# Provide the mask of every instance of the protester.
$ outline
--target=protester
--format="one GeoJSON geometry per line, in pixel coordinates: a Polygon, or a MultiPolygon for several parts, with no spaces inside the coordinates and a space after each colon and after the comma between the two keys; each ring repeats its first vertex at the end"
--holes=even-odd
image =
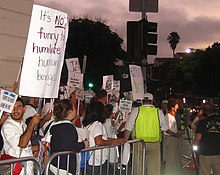
{"type": "MultiPolygon", "coordinates": [[[[89,145],[88,139],[81,142],[78,142],[78,135],[75,127],[72,123],[72,120],[74,120],[76,116],[76,111],[73,106],[70,100],[66,99],[64,99],[59,102],[57,109],[56,107],[54,111],[55,119],[55,123],[53,123],[51,127],[49,132],[50,132],[52,136],[51,139],[51,154],[58,152],[65,151],[71,151],[78,152],[82,149],[87,148],[89,145]]],[[[74,175],[76,174],[76,154],[71,154],[69,158],[69,162],[71,162],[69,165],[69,172],[74,175]]],[[[61,169],[60,172],[66,173],[67,165],[67,156],[62,156],[61,155],[59,168],[61,169]]],[[[56,159],[52,161],[51,170],[55,175],[57,171],[57,159],[56,159]]]]}
{"type": "MultiPolygon", "coordinates": [[[[121,144],[125,143],[125,139],[108,139],[107,136],[106,130],[103,124],[106,120],[105,116],[103,115],[104,109],[104,104],[99,101],[95,101],[90,103],[87,107],[85,115],[85,119],[83,120],[83,124],[89,131],[89,139],[90,145],[91,147],[98,146],[104,146],[117,144],[121,144]]],[[[93,153],[91,153],[91,156],[89,160],[89,165],[87,169],[87,173],[91,175],[93,168],[93,164],[94,166],[94,174],[100,174],[100,166],[102,166],[102,170],[101,174],[107,174],[107,169],[108,149],[105,149],[101,150],[97,150],[93,153]],[[94,155],[96,157],[93,159],[94,155]]],[[[109,165],[109,174],[113,174],[111,165],[109,165]]]]}
{"type": "Polygon", "coordinates": [[[167,117],[169,126],[169,130],[168,131],[164,133],[164,154],[165,164],[164,175],[177,175],[181,174],[181,166],[179,149],[178,144],[178,140],[181,135],[178,131],[177,127],[176,116],[175,117],[178,108],[178,104],[176,100],[172,99],[174,100],[169,101],[168,104],[168,112],[166,116],[164,117],[167,117]]]}
{"type": "Polygon", "coordinates": [[[196,128],[194,140],[193,141],[193,145],[194,145],[198,146],[199,162],[200,165],[199,172],[200,175],[209,175],[212,169],[213,174],[216,175],[220,174],[220,145],[220,116],[217,114],[213,112],[213,108],[211,104],[207,103],[203,105],[203,109],[202,109],[204,117],[204,119],[199,120],[196,128]]]}
{"type": "MultiPolygon", "coordinates": [[[[149,93],[145,93],[142,101],[143,105],[139,107],[133,108],[129,118],[125,126],[125,139],[128,140],[131,133],[132,131],[132,136],[136,139],[144,139],[147,150],[146,164],[142,166],[146,167],[145,168],[145,172],[150,175],[160,175],[161,169],[160,143],[162,138],[162,131],[167,131],[168,129],[168,125],[167,121],[164,116],[162,111],[153,106],[153,95],[149,93]]],[[[135,144],[134,147],[135,150],[134,155],[134,175],[138,172],[140,172],[136,175],[142,174],[141,162],[143,161],[142,152],[141,146],[139,147],[140,149],[138,154],[138,144],[135,144]],[[138,161],[139,163],[139,168],[138,165],[138,161]]]]}
{"type": "Polygon", "coordinates": [[[108,98],[107,91],[105,89],[101,89],[97,92],[96,96],[96,100],[104,104],[104,105],[108,104],[108,98]]]}
{"type": "MultiPolygon", "coordinates": [[[[23,100],[19,97],[18,97],[15,104],[10,117],[6,120],[2,127],[1,133],[3,138],[4,144],[3,149],[5,154],[14,157],[18,158],[21,157],[33,156],[33,151],[37,151],[38,150],[38,146],[32,147],[30,142],[35,125],[39,124],[40,118],[39,114],[34,115],[28,126],[24,123],[23,117],[25,110],[25,106],[23,100]]],[[[33,169],[33,162],[28,161],[27,164],[27,174],[30,175],[34,174],[33,169]]],[[[20,175],[24,175],[24,168],[22,168],[20,175]]]]}
{"type": "Polygon", "coordinates": [[[167,108],[168,100],[163,100],[161,104],[161,110],[163,111],[164,117],[168,112],[167,108]]]}
{"type": "MultiPolygon", "coordinates": [[[[113,116],[113,105],[109,104],[107,104],[106,106],[105,104],[104,113],[104,117],[106,118],[106,122],[103,124],[107,132],[107,137],[109,138],[113,138],[113,139],[117,138],[115,124],[113,116]]],[[[112,163],[116,160],[117,162],[118,158],[117,156],[118,150],[119,149],[112,148],[110,150],[110,157],[109,161],[112,163]]]]}
{"type": "MultiPolygon", "coordinates": [[[[78,105],[80,105],[80,101],[78,97],[77,96],[77,92],[74,88],[74,90],[72,89],[68,90],[70,91],[70,96],[69,98],[73,105],[74,109],[75,109],[77,114],[79,113],[78,105]]],[[[77,115],[73,122],[76,127],[81,127],[81,124],[80,117],[81,116],[77,115]]]]}

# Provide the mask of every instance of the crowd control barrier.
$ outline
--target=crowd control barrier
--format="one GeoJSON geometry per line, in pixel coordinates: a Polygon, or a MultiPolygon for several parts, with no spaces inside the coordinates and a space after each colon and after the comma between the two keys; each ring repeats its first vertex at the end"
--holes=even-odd
{"type": "Polygon", "coordinates": [[[129,140],[126,144],[122,145],[113,146],[102,146],[92,147],[82,150],[79,154],[71,151],[66,151],[55,153],[51,155],[45,168],[45,175],[49,175],[53,174],[60,175],[67,174],[71,175],[70,170],[70,163],[71,165],[70,156],[76,154],[78,159],[77,168],[77,175],[126,175],[133,175],[135,171],[141,175],[146,175],[145,168],[145,160],[146,150],[145,145],[143,140],[129,140]],[[134,149],[133,150],[134,144],[138,145],[138,149],[141,149],[137,152],[142,154],[143,158],[141,162],[138,160],[134,162],[134,149]],[[102,162],[103,153],[108,156],[107,161],[103,164],[97,167],[97,161],[102,162]],[[61,163],[61,157],[65,157],[66,167],[61,169],[60,167],[61,163]],[[56,159],[58,164],[55,166],[51,163],[56,159]],[[88,158],[92,164],[88,165],[88,158]],[[134,164],[136,164],[138,168],[134,168],[134,164]],[[81,166],[84,164],[86,166],[81,166]],[[97,170],[99,173],[97,174],[97,170]],[[141,168],[141,172],[140,169],[138,169],[141,168]]]}
{"type": "Polygon", "coordinates": [[[3,160],[0,161],[0,175],[12,175],[14,174],[13,171],[16,163],[21,163],[23,168],[24,168],[24,175],[30,175],[27,172],[27,166],[26,162],[29,161],[33,162],[34,166],[34,174],[37,175],[41,175],[41,166],[37,159],[33,157],[24,157],[22,158],[15,158],[11,159],[3,160]]]}

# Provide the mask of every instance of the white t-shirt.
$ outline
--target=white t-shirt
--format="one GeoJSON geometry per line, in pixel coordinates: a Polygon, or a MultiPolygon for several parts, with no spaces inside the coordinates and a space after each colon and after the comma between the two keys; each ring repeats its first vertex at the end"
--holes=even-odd
{"type": "Polygon", "coordinates": [[[167,118],[169,126],[169,128],[172,132],[177,133],[178,129],[177,131],[177,125],[176,121],[175,116],[171,115],[173,114],[167,113],[165,117],[167,118]]]}
{"type": "MultiPolygon", "coordinates": [[[[96,121],[86,127],[89,131],[89,139],[90,147],[92,147],[96,146],[94,138],[98,136],[102,135],[102,139],[107,140],[107,135],[106,130],[102,123],[97,121],[96,121]]],[[[100,161],[101,159],[101,150],[92,151],[90,152],[91,156],[89,160],[89,165],[93,165],[93,159],[94,159],[94,165],[97,166],[101,166],[99,165],[104,164],[108,157],[108,149],[102,149],[103,153],[102,154],[102,162],[100,161]],[[93,157],[94,157],[95,154],[95,160],[93,157]]]]}
{"type": "MultiPolygon", "coordinates": [[[[128,120],[125,125],[125,129],[130,130],[128,131],[132,131],[133,127],[135,123],[135,121],[138,115],[139,109],[140,108],[136,107],[134,108],[133,108],[129,117],[128,120]]],[[[168,122],[162,111],[163,110],[158,109],[159,120],[160,122],[160,127],[161,131],[167,131],[169,129],[168,122]]],[[[145,106],[154,106],[152,105],[142,105],[145,106]]]]}
{"type": "MultiPolygon", "coordinates": [[[[26,157],[30,156],[33,157],[32,149],[30,140],[26,148],[22,148],[18,146],[20,138],[21,135],[23,134],[27,127],[23,120],[20,122],[15,121],[9,117],[5,122],[2,127],[1,132],[3,139],[4,144],[3,149],[5,153],[10,155],[11,156],[19,158],[20,157],[26,157]]],[[[28,161],[27,172],[27,174],[33,174],[33,162],[28,161]]]]}

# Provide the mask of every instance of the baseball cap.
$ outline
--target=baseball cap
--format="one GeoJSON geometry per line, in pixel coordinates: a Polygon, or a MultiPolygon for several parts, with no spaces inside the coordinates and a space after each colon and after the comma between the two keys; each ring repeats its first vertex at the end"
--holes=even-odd
{"type": "Polygon", "coordinates": [[[144,100],[153,100],[153,95],[150,93],[145,93],[143,97],[144,100]]]}

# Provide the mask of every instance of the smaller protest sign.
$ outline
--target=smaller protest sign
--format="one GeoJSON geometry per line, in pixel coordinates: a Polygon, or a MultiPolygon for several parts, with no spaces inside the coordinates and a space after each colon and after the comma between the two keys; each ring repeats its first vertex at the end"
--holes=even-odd
{"type": "Polygon", "coordinates": [[[119,110],[124,111],[127,113],[130,113],[132,108],[132,101],[131,101],[120,99],[119,106],[119,110]]]}
{"type": "Polygon", "coordinates": [[[67,83],[69,87],[83,89],[83,78],[84,74],[79,73],[75,73],[71,71],[69,71],[68,76],[68,83],[67,83]]]}
{"type": "Polygon", "coordinates": [[[67,61],[66,62],[68,71],[70,71],[76,73],[81,73],[81,70],[78,58],[69,58],[65,60],[67,61]]]}
{"type": "Polygon", "coordinates": [[[113,80],[113,75],[105,75],[107,76],[103,76],[103,89],[105,89],[109,94],[112,90],[113,88],[113,84],[114,78],[113,80]]]}
{"type": "Polygon", "coordinates": [[[4,90],[1,90],[0,101],[0,110],[3,111],[10,113],[12,112],[14,105],[18,96],[19,95],[15,95],[17,94],[4,90]]]}

